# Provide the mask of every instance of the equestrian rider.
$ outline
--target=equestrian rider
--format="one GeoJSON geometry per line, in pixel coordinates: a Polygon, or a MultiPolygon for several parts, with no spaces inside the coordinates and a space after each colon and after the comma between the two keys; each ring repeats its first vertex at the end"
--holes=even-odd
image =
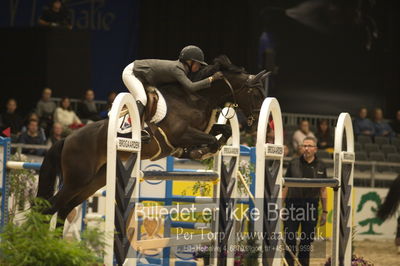
{"type": "MultiPolygon", "coordinates": [[[[183,48],[180,53],[179,59],[174,61],[170,60],[149,59],[141,60],[136,60],[127,66],[125,68],[122,74],[122,78],[125,85],[136,100],[141,120],[143,120],[144,111],[147,101],[146,93],[144,88],[151,86],[156,87],[160,85],[172,83],[178,83],[187,89],[193,92],[210,87],[213,81],[224,78],[221,72],[215,72],[212,76],[196,82],[192,82],[187,76],[191,73],[196,72],[200,69],[201,65],[208,65],[204,61],[204,55],[202,50],[198,46],[190,45],[183,48]]],[[[150,141],[150,136],[148,132],[142,129],[142,141],[150,141]]]]}

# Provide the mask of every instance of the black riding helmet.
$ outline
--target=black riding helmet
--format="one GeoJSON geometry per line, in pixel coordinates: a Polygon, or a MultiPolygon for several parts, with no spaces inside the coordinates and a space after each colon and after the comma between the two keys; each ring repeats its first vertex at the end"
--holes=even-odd
{"type": "Polygon", "coordinates": [[[207,65],[206,61],[205,63],[204,60],[204,54],[202,50],[198,47],[193,45],[191,45],[184,47],[181,51],[179,57],[180,62],[184,62],[188,60],[192,60],[198,62],[203,65],[207,65]]]}

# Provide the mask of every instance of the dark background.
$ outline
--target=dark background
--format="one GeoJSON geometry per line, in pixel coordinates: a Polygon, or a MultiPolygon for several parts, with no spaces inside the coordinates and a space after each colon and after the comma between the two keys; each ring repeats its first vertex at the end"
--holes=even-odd
{"type": "MultiPolygon", "coordinates": [[[[47,60],[52,60],[53,67],[44,74],[48,78],[33,84],[23,75],[14,80],[4,77],[18,71],[3,63],[0,70],[0,86],[2,90],[2,101],[17,91],[31,90],[30,102],[34,102],[38,99],[43,86],[52,85],[56,96],[69,95],[63,84],[67,84],[65,76],[80,82],[70,82],[70,94],[74,97],[89,87],[94,89],[98,98],[103,99],[109,90],[124,91],[120,76],[123,68],[134,59],[145,58],[175,59],[183,45],[196,44],[204,50],[208,63],[219,54],[227,54],[235,64],[243,66],[250,72],[254,73],[260,70],[257,61],[259,38],[263,31],[267,31],[274,40],[278,73],[272,77],[270,96],[277,97],[284,112],[293,112],[336,115],[344,110],[355,114],[361,105],[371,108],[378,106],[383,107],[387,117],[392,117],[399,106],[400,93],[399,70],[399,5],[398,1],[377,1],[375,6],[365,9],[365,13],[376,21],[380,35],[369,51],[365,47],[364,27],[345,19],[333,23],[333,31],[321,33],[285,15],[284,10],[305,1],[286,0],[274,1],[214,1],[208,0],[196,1],[188,0],[160,1],[156,0],[134,1],[72,1],[66,1],[74,15],[74,38],[81,38],[83,45],[72,49],[70,44],[63,52],[81,71],[65,70],[59,79],[59,84],[49,77],[56,77],[66,60],[46,59],[43,64],[50,64],[47,60]],[[84,38],[84,31],[90,36],[84,38]],[[22,85],[28,83],[32,86],[22,85]]],[[[46,1],[36,1],[36,8],[25,3],[18,6],[14,15],[8,12],[13,1],[0,2],[0,25],[8,31],[34,26],[46,1]]],[[[21,41],[17,51],[11,40],[4,33],[0,33],[4,41],[0,48],[1,59],[7,58],[24,69],[23,59],[35,52],[32,40],[21,41]],[[21,45],[29,47],[30,52],[22,57],[21,45]]],[[[331,0],[332,5],[338,7],[338,18],[349,16],[351,5],[343,5],[343,1],[331,0]]],[[[358,1],[349,0],[344,3],[357,3],[358,1]]],[[[330,20],[325,16],[321,16],[323,21],[330,20]]]]}

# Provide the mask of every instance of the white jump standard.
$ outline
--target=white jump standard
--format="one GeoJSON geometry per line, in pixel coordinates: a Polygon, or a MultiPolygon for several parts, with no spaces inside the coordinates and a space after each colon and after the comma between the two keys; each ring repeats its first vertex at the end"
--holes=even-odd
{"type": "Polygon", "coordinates": [[[275,213],[282,208],[282,186],[293,187],[332,187],[334,191],[333,237],[332,252],[332,265],[351,265],[351,238],[352,210],[351,205],[353,182],[354,154],[354,147],[353,130],[350,115],[346,113],[341,113],[338,119],[335,134],[334,161],[334,177],[329,179],[290,177],[283,178],[283,137],[282,118],[279,103],[275,98],[266,98],[262,106],[259,118],[256,151],[256,189],[255,193],[256,203],[255,207],[259,209],[262,218],[255,221],[255,232],[263,232],[263,239],[258,241],[260,249],[264,251],[259,258],[260,265],[270,265],[277,266],[282,264],[282,252],[285,248],[284,239],[277,238],[281,231],[281,222],[277,219],[268,219],[268,207],[276,205],[275,213]],[[272,115],[275,133],[274,144],[266,144],[266,136],[270,115],[272,115]],[[347,148],[344,152],[342,140],[345,132],[347,148]],[[280,247],[280,239],[283,243],[280,247]]]}

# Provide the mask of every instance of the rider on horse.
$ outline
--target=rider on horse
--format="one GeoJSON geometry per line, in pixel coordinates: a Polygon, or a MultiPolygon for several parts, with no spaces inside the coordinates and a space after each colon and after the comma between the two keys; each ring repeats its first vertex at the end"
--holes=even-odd
{"type": "MultiPolygon", "coordinates": [[[[136,100],[141,120],[143,120],[143,116],[147,100],[145,88],[158,86],[171,83],[178,83],[186,89],[193,92],[210,87],[213,81],[224,78],[221,72],[217,72],[211,76],[202,80],[193,83],[188,77],[189,74],[196,72],[200,69],[201,65],[208,65],[204,61],[204,55],[202,50],[198,46],[190,45],[183,48],[180,53],[179,59],[174,61],[168,60],[149,59],[143,60],[137,60],[128,65],[124,70],[122,74],[122,78],[125,85],[136,100]]],[[[148,141],[150,137],[149,133],[142,129],[142,141],[148,141]]]]}

